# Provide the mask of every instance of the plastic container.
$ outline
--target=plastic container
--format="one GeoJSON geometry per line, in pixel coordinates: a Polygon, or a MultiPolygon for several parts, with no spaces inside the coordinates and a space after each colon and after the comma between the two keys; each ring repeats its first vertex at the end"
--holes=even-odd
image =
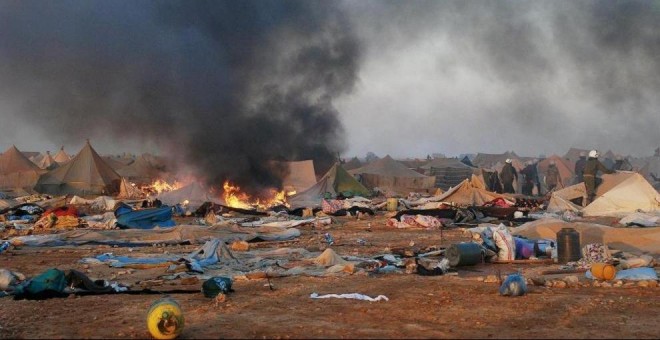
{"type": "Polygon", "coordinates": [[[470,266],[475,265],[481,263],[483,258],[482,253],[482,247],[475,243],[467,242],[449,245],[445,252],[445,256],[448,260],[451,267],[466,266],[470,266]]]}
{"type": "Polygon", "coordinates": [[[397,211],[398,205],[398,199],[396,198],[388,198],[387,201],[387,211],[388,211],[392,212],[397,211]]]}
{"type": "Polygon", "coordinates": [[[182,310],[176,301],[168,297],[164,297],[154,302],[151,306],[147,314],[147,326],[150,333],[155,339],[174,339],[180,334],[184,326],[184,318],[182,310]]]}
{"type": "Polygon", "coordinates": [[[594,278],[602,280],[610,280],[614,279],[616,275],[616,271],[615,267],[609,264],[605,263],[593,263],[590,270],[594,278]]]}
{"type": "Polygon", "coordinates": [[[559,263],[564,263],[576,261],[581,258],[580,239],[580,234],[573,228],[562,228],[557,234],[557,257],[559,263]]]}

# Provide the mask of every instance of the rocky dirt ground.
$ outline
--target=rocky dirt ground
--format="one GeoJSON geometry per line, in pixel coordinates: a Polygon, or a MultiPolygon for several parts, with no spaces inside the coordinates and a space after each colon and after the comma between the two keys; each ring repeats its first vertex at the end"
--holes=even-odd
{"type": "MultiPolygon", "coordinates": [[[[485,278],[521,271],[528,276],[536,276],[541,270],[558,269],[557,265],[499,264],[483,264],[458,270],[458,275],[422,276],[415,274],[385,274],[369,275],[362,273],[337,277],[310,277],[302,276],[270,279],[272,290],[265,279],[236,281],[225,302],[219,303],[200,294],[201,282],[175,280],[152,284],[152,290],[186,289],[192,293],[171,295],[183,308],[186,323],[181,338],[530,338],[660,338],[657,318],[660,308],[660,287],[642,287],[635,283],[622,283],[621,287],[595,287],[584,279],[576,286],[564,288],[531,285],[529,294],[515,298],[499,296],[497,282],[484,282],[485,278]],[[310,299],[312,293],[362,293],[370,296],[385,295],[390,301],[371,302],[340,299],[310,299]]],[[[119,295],[75,296],[38,301],[18,300],[7,297],[0,299],[0,338],[147,338],[146,314],[152,302],[162,295],[119,295]]],[[[383,216],[359,221],[343,218],[323,231],[302,226],[303,235],[294,241],[251,244],[256,248],[301,247],[314,251],[324,250],[323,233],[330,232],[337,243],[332,247],[339,255],[373,255],[400,248],[419,248],[444,246],[467,239],[460,229],[444,230],[396,230],[386,227],[383,216]],[[366,240],[366,245],[357,244],[357,238],[366,240]]],[[[117,254],[137,254],[188,253],[199,246],[149,247],[128,249],[93,246],[54,248],[24,248],[0,253],[0,268],[5,268],[31,276],[50,268],[82,270],[92,278],[112,279],[135,286],[137,282],[152,279],[164,273],[162,268],[128,271],[103,265],[89,266],[80,264],[79,259],[111,251],[117,254]]]]}

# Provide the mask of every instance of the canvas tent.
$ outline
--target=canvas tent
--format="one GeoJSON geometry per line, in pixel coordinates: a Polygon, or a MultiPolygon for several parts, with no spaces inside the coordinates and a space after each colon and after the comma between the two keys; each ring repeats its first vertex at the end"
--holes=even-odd
{"type": "Polygon", "coordinates": [[[13,145],[0,156],[0,189],[10,189],[19,188],[32,189],[37,182],[40,176],[44,171],[31,161],[13,145]]]}
{"type": "Polygon", "coordinates": [[[214,195],[207,189],[197,182],[193,182],[179,189],[167,192],[163,192],[155,197],[165,204],[170,205],[182,204],[187,201],[187,206],[194,211],[206,202],[211,202],[219,204],[224,204],[219,195],[214,195]]]}
{"type": "Polygon", "coordinates": [[[142,157],[138,157],[136,160],[128,165],[116,169],[116,172],[121,176],[137,184],[151,184],[155,179],[159,177],[160,171],[153,166],[146,158],[142,157]]]}
{"type": "Polygon", "coordinates": [[[119,190],[118,199],[139,199],[144,197],[144,193],[140,190],[127,181],[126,178],[122,177],[119,190]]]}
{"type": "Polygon", "coordinates": [[[313,160],[306,160],[302,161],[284,162],[288,170],[286,177],[283,180],[283,189],[287,192],[300,192],[316,184],[316,178],[313,160]]]}
{"type": "Polygon", "coordinates": [[[334,197],[339,193],[345,193],[360,196],[368,196],[372,194],[340,165],[337,162],[315,185],[297,194],[292,196],[287,199],[292,208],[319,206],[323,198],[328,197],[334,197]]]}
{"type": "Polygon", "coordinates": [[[117,171],[129,165],[130,162],[121,159],[113,156],[103,156],[102,158],[104,162],[110,166],[114,171],[117,171]]]}
{"type": "Polygon", "coordinates": [[[56,195],[67,195],[69,194],[82,196],[87,195],[104,195],[113,194],[118,192],[121,178],[98,154],[87,141],[85,145],[77,155],[73,159],[57,168],[41,176],[35,188],[38,192],[56,195]]]}
{"type": "Polygon", "coordinates": [[[498,164],[504,164],[506,159],[513,159],[517,160],[521,158],[512,151],[511,152],[507,152],[500,154],[494,154],[478,153],[472,161],[472,165],[473,164],[478,167],[489,168],[494,168],[498,164]]]}
{"type": "Polygon", "coordinates": [[[456,186],[452,188],[440,196],[437,201],[454,203],[459,205],[470,206],[480,206],[487,202],[491,201],[497,198],[503,198],[514,201],[510,196],[494,193],[481,188],[484,183],[474,183],[470,180],[466,179],[456,186]]]}
{"type": "Polygon", "coordinates": [[[455,158],[435,158],[425,165],[421,167],[426,170],[428,175],[435,177],[435,186],[446,191],[451,187],[454,187],[461,183],[463,180],[471,178],[472,174],[478,169],[469,166],[455,158]]]}
{"type": "Polygon", "coordinates": [[[402,194],[407,194],[411,192],[428,191],[434,188],[435,184],[435,178],[431,176],[425,176],[411,169],[387,155],[383,158],[375,161],[357,169],[348,171],[351,174],[360,176],[362,184],[371,189],[376,188],[380,188],[402,194]]]}
{"type": "Polygon", "coordinates": [[[351,170],[359,168],[363,166],[362,162],[356,157],[353,157],[352,159],[342,165],[343,168],[347,170],[351,170]]]}
{"type": "Polygon", "coordinates": [[[60,149],[60,150],[53,158],[57,163],[62,164],[63,164],[69,161],[72,158],[64,151],[63,146],[60,149]]]}
{"type": "Polygon", "coordinates": [[[59,166],[59,165],[50,154],[49,150],[48,152],[47,150],[46,154],[41,160],[38,164],[38,165],[41,169],[50,170],[51,170],[59,166]]]}

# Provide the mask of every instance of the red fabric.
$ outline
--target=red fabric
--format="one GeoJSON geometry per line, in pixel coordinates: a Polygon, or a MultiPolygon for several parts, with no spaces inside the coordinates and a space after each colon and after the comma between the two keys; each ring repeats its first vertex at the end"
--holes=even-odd
{"type": "Polygon", "coordinates": [[[42,216],[47,216],[52,213],[59,217],[64,216],[70,216],[77,217],[79,216],[77,210],[74,206],[67,206],[63,207],[53,208],[46,211],[42,216]]]}
{"type": "Polygon", "coordinates": [[[493,200],[485,203],[484,206],[487,207],[512,207],[502,198],[497,198],[493,200]]]}

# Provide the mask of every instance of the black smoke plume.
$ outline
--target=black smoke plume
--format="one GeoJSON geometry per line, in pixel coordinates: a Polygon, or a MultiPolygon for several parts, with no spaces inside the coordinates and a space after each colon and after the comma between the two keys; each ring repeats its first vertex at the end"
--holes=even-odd
{"type": "Polygon", "coordinates": [[[262,187],[280,186],[281,173],[268,166],[268,160],[314,159],[318,169],[326,168],[344,147],[343,130],[333,100],[352,91],[357,77],[360,49],[344,12],[336,1],[245,1],[40,1],[3,1],[0,13],[0,92],[19,103],[19,111],[10,114],[22,116],[25,123],[36,125],[54,142],[73,143],[98,136],[154,142],[194,167],[209,184],[216,186],[228,179],[255,193],[262,187]]]}

